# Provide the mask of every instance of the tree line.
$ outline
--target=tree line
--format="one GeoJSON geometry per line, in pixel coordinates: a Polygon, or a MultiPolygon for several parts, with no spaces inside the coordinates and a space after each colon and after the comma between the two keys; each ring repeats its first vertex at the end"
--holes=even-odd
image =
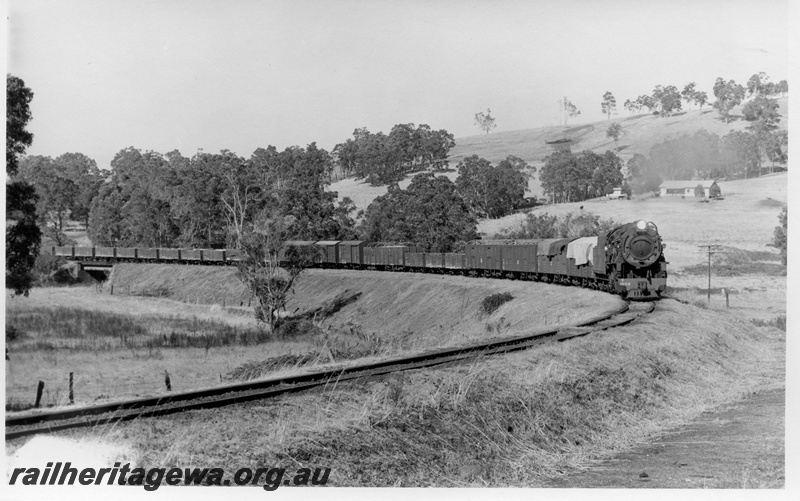
{"type": "Polygon", "coordinates": [[[614,152],[608,151],[601,155],[588,150],[575,154],[569,150],[560,149],[545,157],[545,163],[540,173],[540,180],[542,188],[545,194],[550,196],[553,203],[560,203],[581,201],[611,193],[613,188],[622,186],[624,178],[622,171],[623,162],[614,152]]]}
{"type": "Polygon", "coordinates": [[[226,150],[216,154],[200,152],[188,159],[175,150],[166,154],[129,148],[120,151],[111,162],[111,172],[92,202],[87,233],[95,245],[173,247],[223,247],[240,248],[244,236],[259,218],[277,213],[294,218],[288,230],[297,239],[344,239],[352,237],[354,222],[349,215],[355,207],[348,198],[336,204],[336,193],[325,191],[333,164],[333,158],[328,152],[312,143],[304,148],[294,146],[279,152],[275,147],[258,148],[248,160],[226,150]]]}
{"type": "Polygon", "coordinates": [[[405,191],[392,182],[386,195],[377,199],[367,208],[360,226],[356,226],[356,209],[349,197],[337,202],[337,193],[326,190],[335,161],[333,156],[313,143],[304,148],[291,147],[279,152],[275,147],[259,148],[247,159],[225,150],[215,154],[200,152],[188,158],[175,151],[165,154],[128,147],[115,154],[110,171],[98,170],[94,161],[82,154],[70,153],[54,158],[39,156],[24,157],[20,163],[19,178],[31,183],[37,193],[36,220],[56,245],[71,244],[64,233],[66,219],[84,221],[93,245],[154,247],[241,248],[246,233],[251,233],[260,220],[279,214],[292,219],[284,231],[294,240],[343,240],[359,238],[378,241],[414,241],[429,249],[452,250],[457,240],[439,239],[431,234],[453,219],[460,242],[473,238],[476,218],[503,216],[522,206],[529,176],[536,170],[518,157],[509,156],[497,165],[477,156],[466,157],[456,166],[459,174],[455,182],[427,173],[416,177],[405,191]],[[438,221],[432,227],[426,221],[438,221]]]}
{"type": "Polygon", "coordinates": [[[358,179],[364,179],[372,185],[385,185],[402,180],[409,173],[430,169],[436,170],[446,168],[450,149],[455,146],[454,136],[445,130],[432,130],[429,125],[422,124],[415,128],[413,123],[395,125],[387,136],[384,132],[372,133],[365,127],[357,129],[353,132],[353,137],[335,146],[333,152],[341,170],[346,177],[352,176],[358,179]]]}
{"type": "MultiPolygon", "coordinates": [[[[730,114],[731,109],[740,104],[747,98],[754,97],[763,101],[757,104],[762,107],[768,100],[771,104],[777,95],[785,96],[788,91],[788,83],[785,79],[777,83],[771,82],[766,74],[762,72],[752,75],[745,86],[718,76],[713,86],[713,95],[716,99],[711,106],[718,111],[721,119],[727,123],[734,118],[730,114]]],[[[650,113],[665,116],[669,116],[682,111],[682,100],[688,106],[695,104],[701,109],[710,102],[708,94],[704,91],[698,90],[696,82],[690,82],[680,90],[674,85],[657,85],[650,94],[639,95],[635,100],[627,99],[622,106],[632,114],[641,113],[645,108],[650,113]]],[[[611,92],[606,92],[601,103],[601,110],[609,117],[616,107],[616,100],[611,92]]]]}

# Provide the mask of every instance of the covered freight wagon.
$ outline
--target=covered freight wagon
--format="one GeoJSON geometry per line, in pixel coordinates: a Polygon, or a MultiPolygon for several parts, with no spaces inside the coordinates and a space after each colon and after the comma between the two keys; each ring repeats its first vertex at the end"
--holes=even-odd
{"type": "Polygon", "coordinates": [[[425,262],[426,254],[422,253],[412,253],[410,252],[405,254],[406,267],[414,269],[425,269],[425,262]]]}
{"type": "Polygon", "coordinates": [[[502,244],[494,242],[475,242],[466,245],[465,250],[466,267],[475,270],[502,271],[502,244]]]}
{"type": "Polygon", "coordinates": [[[444,253],[444,268],[450,272],[462,272],[465,268],[465,254],[459,253],[444,253]]]}
{"type": "Polygon", "coordinates": [[[366,241],[342,241],[338,243],[338,263],[347,267],[351,267],[360,266],[363,260],[364,247],[369,243],[366,241]]]}
{"type": "Polygon", "coordinates": [[[501,255],[502,263],[502,269],[506,271],[522,273],[536,273],[538,268],[537,263],[537,245],[536,241],[517,241],[503,246],[501,255]]]}
{"type": "Polygon", "coordinates": [[[314,244],[323,249],[322,262],[323,267],[335,267],[339,262],[339,245],[340,241],[319,241],[314,244]]]}
{"type": "Polygon", "coordinates": [[[423,266],[429,270],[440,271],[445,268],[445,253],[424,253],[424,262],[423,266]]]}

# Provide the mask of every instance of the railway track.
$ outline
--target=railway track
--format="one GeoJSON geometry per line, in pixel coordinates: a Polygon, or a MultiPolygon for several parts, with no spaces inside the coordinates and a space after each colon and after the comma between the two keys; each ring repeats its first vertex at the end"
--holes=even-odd
{"type": "Polygon", "coordinates": [[[478,357],[512,352],[551,342],[559,342],[596,332],[628,324],[655,309],[655,303],[626,303],[622,308],[608,315],[598,317],[574,326],[522,336],[492,340],[478,344],[437,350],[402,358],[367,364],[355,365],[318,372],[276,379],[256,381],[172,394],[165,396],[122,401],[113,403],[6,418],[6,440],[75,428],[103,425],[119,421],[145,417],[162,416],[188,410],[214,408],[259,399],[268,398],[350,380],[377,376],[400,371],[461,363],[478,357]]]}

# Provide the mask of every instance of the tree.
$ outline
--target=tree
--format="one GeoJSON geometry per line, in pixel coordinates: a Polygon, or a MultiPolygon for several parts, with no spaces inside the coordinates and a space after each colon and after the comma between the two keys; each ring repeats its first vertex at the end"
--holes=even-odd
{"type": "Polygon", "coordinates": [[[317,240],[336,239],[343,230],[337,223],[335,201],[338,194],[326,190],[327,180],[333,165],[333,159],[327,151],[317,147],[315,142],[304,148],[296,147],[288,148],[280,154],[282,170],[287,173],[286,181],[281,189],[275,191],[280,213],[293,216],[295,220],[289,229],[293,239],[308,240],[317,240]]]}
{"type": "Polygon", "coordinates": [[[656,167],[643,155],[636,153],[627,163],[627,182],[635,194],[640,194],[657,191],[663,181],[656,167]]]}
{"type": "Polygon", "coordinates": [[[466,203],[458,192],[454,183],[444,176],[435,177],[432,173],[423,173],[415,176],[407,190],[402,190],[395,184],[390,186],[386,194],[377,198],[367,207],[359,231],[363,240],[390,242],[413,242],[421,246],[427,252],[452,252],[461,250],[466,242],[477,238],[476,227],[477,222],[466,203]]]}
{"type": "Polygon", "coordinates": [[[713,88],[713,92],[717,100],[713,105],[719,112],[725,123],[730,123],[730,113],[731,109],[741,103],[744,98],[745,90],[741,85],[736,84],[734,80],[730,80],[726,82],[721,78],[718,77],[713,88]]]}
{"type": "Polygon", "coordinates": [[[788,162],[788,130],[782,130],[770,133],[766,140],[766,144],[764,145],[765,153],[771,162],[771,171],[773,170],[776,162],[784,164],[788,162]]]}
{"type": "Polygon", "coordinates": [[[283,215],[276,211],[265,211],[259,215],[254,225],[253,231],[245,236],[242,241],[242,258],[238,265],[238,276],[248,288],[256,301],[254,311],[256,320],[265,326],[269,334],[274,334],[279,317],[279,312],[284,309],[292,291],[294,281],[304,270],[312,266],[317,262],[320,248],[316,246],[284,246],[291,237],[291,229],[295,224],[292,216],[283,215]]]}
{"type": "Polygon", "coordinates": [[[618,146],[618,141],[622,130],[622,126],[618,123],[614,123],[607,129],[606,136],[613,139],[617,148],[618,146]]]}
{"type": "Polygon", "coordinates": [[[745,178],[749,178],[749,172],[754,170],[759,174],[761,166],[761,154],[758,137],[753,132],[738,131],[732,131],[722,138],[722,152],[731,173],[738,174],[742,171],[745,178]]]}
{"type": "Polygon", "coordinates": [[[246,226],[250,219],[257,198],[263,185],[260,181],[256,173],[249,168],[252,164],[248,164],[232,153],[227,151],[222,153],[228,157],[229,161],[225,162],[222,176],[227,186],[220,198],[224,208],[228,224],[228,242],[236,249],[240,249],[246,226]]]}
{"type": "Polygon", "coordinates": [[[120,188],[114,183],[110,182],[102,185],[97,196],[93,199],[90,211],[89,224],[87,233],[94,246],[109,246],[114,247],[123,245],[123,218],[122,211],[125,201],[120,188]]]}
{"type": "Polygon", "coordinates": [[[779,248],[783,265],[787,266],[787,216],[788,216],[786,206],[778,216],[779,222],[779,226],[775,227],[773,241],[768,245],[779,248]]]}
{"type": "Polygon", "coordinates": [[[774,90],[774,85],[770,88],[768,80],[770,78],[763,72],[752,75],[748,81],[747,86],[747,96],[750,97],[754,95],[758,96],[762,96],[771,94],[771,90],[774,90]]]}
{"type": "Polygon", "coordinates": [[[55,164],[64,174],[75,187],[75,195],[69,208],[70,218],[76,221],[82,221],[87,228],[92,199],[98,194],[100,185],[104,182],[105,174],[99,170],[95,161],[82,153],[65,153],[55,159],[55,164]]]}
{"type": "Polygon", "coordinates": [[[668,179],[691,179],[696,176],[703,178],[721,176],[726,169],[725,162],[720,153],[720,138],[715,134],[711,134],[702,129],[691,135],[685,134],[655,145],[649,151],[649,164],[663,176],[668,179]]]}
{"type": "Polygon", "coordinates": [[[785,95],[788,91],[788,83],[786,80],[782,80],[776,85],[775,89],[776,93],[780,92],[782,97],[785,97],[785,95]]]}
{"type": "Polygon", "coordinates": [[[517,157],[509,156],[496,167],[486,160],[474,155],[463,160],[458,165],[459,176],[456,180],[456,187],[466,203],[476,216],[495,218],[502,217],[520,206],[524,201],[524,195],[527,184],[528,176],[526,172],[529,165],[517,157]]]}
{"type": "Polygon", "coordinates": [[[540,173],[541,186],[545,194],[550,195],[554,203],[581,201],[587,199],[591,193],[602,191],[605,184],[602,179],[598,179],[597,185],[593,183],[593,177],[596,169],[610,159],[596,154],[590,151],[585,151],[577,156],[566,150],[559,150],[546,157],[545,164],[540,173]]]}
{"type": "Polygon", "coordinates": [[[183,214],[178,211],[185,208],[184,201],[175,197],[178,188],[185,188],[188,183],[202,179],[202,171],[198,169],[182,179],[164,155],[150,151],[145,152],[129,147],[117,153],[111,163],[112,169],[109,179],[101,186],[98,194],[92,202],[88,234],[94,245],[169,247],[175,245],[188,245],[180,239],[181,226],[195,224],[196,219],[190,218],[193,211],[200,211],[198,206],[183,214]]]}
{"type": "MultiPolygon", "coordinates": [[[[37,199],[34,187],[23,181],[18,180],[6,183],[6,289],[13,289],[13,294],[27,296],[35,278],[32,272],[41,241],[41,232],[36,222],[36,207],[37,199]]],[[[7,138],[6,169],[9,179],[18,173],[19,158],[32,143],[33,135],[25,129],[32,118],[29,106],[34,93],[26,87],[23,79],[7,74],[7,117],[6,132],[7,138]]]]}
{"type": "Polygon", "coordinates": [[[476,113],[474,117],[475,119],[475,124],[479,126],[480,129],[485,131],[487,135],[490,131],[496,127],[495,118],[491,117],[491,110],[487,108],[486,115],[482,112],[476,113]]]}
{"type": "Polygon", "coordinates": [[[703,105],[704,105],[708,102],[708,98],[707,93],[703,91],[704,92],[695,92],[693,96],[693,99],[695,103],[699,105],[700,109],[702,110],[703,105]]]}
{"type": "Polygon", "coordinates": [[[623,106],[631,114],[636,110],[636,106],[634,102],[627,98],[623,106]]]}
{"type": "MultiPolygon", "coordinates": [[[[661,116],[669,116],[673,113],[681,110],[681,96],[675,86],[668,86],[661,89],[660,86],[656,88],[659,89],[658,98],[661,110],[661,116]]],[[[655,99],[655,92],[654,97],[655,99]]]]}
{"type": "Polygon", "coordinates": [[[56,165],[52,158],[40,156],[30,156],[23,159],[19,165],[19,175],[22,180],[34,186],[38,198],[37,209],[37,219],[45,226],[51,225],[58,231],[62,231],[64,221],[74,203],[78,193],[77,186],[67,177],[65,172],[56,165]]]}
{"type": "Polygon", "coordinates": [[[62,231],[67,218],[84,222],[88,226],[89,212],[92,200],[96,195],[103,181],[103,177],[93,160],[80,153],[66,153],[54,159],[41,156],[30,156],[23,159],[19,165],[19,174],[21,178],[35,187],[39,201],[37,205],[38,218],[46,228],[51,227],[58,232],[62,231]]]}
{"type": "Polygon", "coordinates": [[[645,95],[641,95],[636,99],[637,110],[640,110],[645,107],[652,113],[657,108],[660,103],[651,96],[645,95]]]}
{"type": "Polygon", "coordinates": [[[622,167],[622,160],[611,151],[607,151],[602,155],[598,155],[592,152],[584,152],[580,160],[589,163],[592,173],[591,181],[589,187],[589,191],[595,196],[601,196],[607,194],[612,193],[614,188],[622,185],[624,178],[621,171],[622,167]]]}
{"type": "Polygon", "coordinates": [[[356,129],[353,134],[353,138],[337,145],[333,150],[336,162],[344,175],[353,175],[357,178],[366,178],[372,185],[382,185],[400,181],[409,173],[429,168],[442,169],[448,165],[447,157],[451,148],[455,146],[453,135],[444,130],[433,131],[428,125],[423,124],[414,129],[414,124],[397,124],[388,136],[382,133],[372,134],[366,128],[356,129]]]}
{"type": "Polygon", "coordinates": [[[742,109],[743,117],[746,121],[753,122],[748,128],[752,130],[765,130],[770,131],[775,129],[780,121],[781,116],[778,112],[779,106],[776,99],[767,97],[763,95],[757,95],[755,98],[747,102],[742,109]]]}
{"type": "Polygon", "coordinates": [[[703,183],[698,183],[695,188],[694,191],[694,196],[697,197],[705,197],[705,190],[702,184],[703,183]]]}
{"type": "Polygon", "coordinates": [[[610,115],[616,110],[616,101],[613,95],[609,90],[603,96],[603,100],[601,103],[601,108],[603,113],[607,115],[607,119],[610,119],[610,115]]]}
{"type": "Polygon", "coordinates": [[[696,84],[697,83],[693,82],[688,83],[681,92],[681,96],[684,101],[686,101],[687,105],[694,101],[695,96],[696,92],[696,84]]]}
{"type": "Polygon", "coordinates": [[[25,84],[23,80],[7,73],[7,121],[6,130],[7,138],[6,165],[7,175],[11,177],[17,174],[19,157],[24,154],[26,148],[32,144],[33,135],[25,129],[32,118],[29,106],[34,94],[25,84]]]}
{"type": "Polygon", "coordinates": [[[566,125],[569,117],[575,117],[581,114],[577,107],[565,96],[563,100],[559,100],[560,109],[564,112],[564,124],[566,125]]]}

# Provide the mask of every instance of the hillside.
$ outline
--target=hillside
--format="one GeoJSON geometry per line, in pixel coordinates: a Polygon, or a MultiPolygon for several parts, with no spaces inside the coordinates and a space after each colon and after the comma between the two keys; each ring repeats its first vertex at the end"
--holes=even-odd
{"type": "MultiPolygon", "coordinates": [[[[552,151],[552,147],[544,142],[567,138],[572,139],[572,152],[590,150],[601,153],[614,147],[614,142],[605,135],[610,124],[619,123],[622,127],[622,135],[619,142],[620,151],[619,155],[625,162],[636,153],[647,154],[654,145],[684,134],[690,134],[702,129],[721,137],[733,130],[744,130],[748,123],[741,120],[726,124],[720,120],[716,110],[707,107],[702,110],[694,109],[666,118],[648,114],[632,116],[622,116],[625,112],[621,112],[617,118],[587,124],[547,127],[479,135],[458,138],[449,158],[451,169],[455,167],[460,160],[471,155],[477,155],[496,163],[513,154],[540,169],[544,158],[552,151]]],[[[358,208],[363,209],[376,197],[386,192],[386,187],[374,187],[360,181],[345,179],[333,184],[330,189],[338,192],[340,198],[347,196],[354,200],[358,208]]],[[[788,130],[788,97],[777,99],[783,116],[780,125],[781,130],[788,130]]],[[[530,195],[542,196],[537,176],[529,182],[528,191],[530,195]]],[[[741,114],[741,106],[733,109],[731,114],[735,116],[741,114]]],[[[399,184],[404,188],[410,183],[410,177],[399,184]]],[[[458,174],[451,172],[446,175],[454,180],[458,174]]]]}
{"type": "MultiPolygon", "coordinates": [[[[462,277],[366,271],[356,273],[346,270],[312,270],[305,271],[298,279],[286,308],[287,312],[309,311],[332,301],[341,293],[362,294],[357,300],[341,309],[328,323],[338,327],[357,325],[366,332],[386,336],[402,335],[410,339],[427,339],[434,333],[435,345],[449,339],[456,341],[486,336],[487,324],[497,321],[504,335],[525,333],[531,325],[544,326],[572,324],[615,309],[619,304],[618,298],[590,290],[549,286],[537,283],[501,281],[483,278],[466,280],[462,277]],[[515,299],[505,304],[489,319],[476,314],[482,301],[488,294],[510,292],[515,299]],[[414,316],[406,315],[413,310],[414,316]]],[[[151,264],[120,264],[115,267],[103,292],[109,293],[114,285],[114,297],[142,294],[190,303],[226,305],[236,307],[250,316],[251,309],[247,308],[249,295],[233,267],[205,267],[151,264]]]]}

